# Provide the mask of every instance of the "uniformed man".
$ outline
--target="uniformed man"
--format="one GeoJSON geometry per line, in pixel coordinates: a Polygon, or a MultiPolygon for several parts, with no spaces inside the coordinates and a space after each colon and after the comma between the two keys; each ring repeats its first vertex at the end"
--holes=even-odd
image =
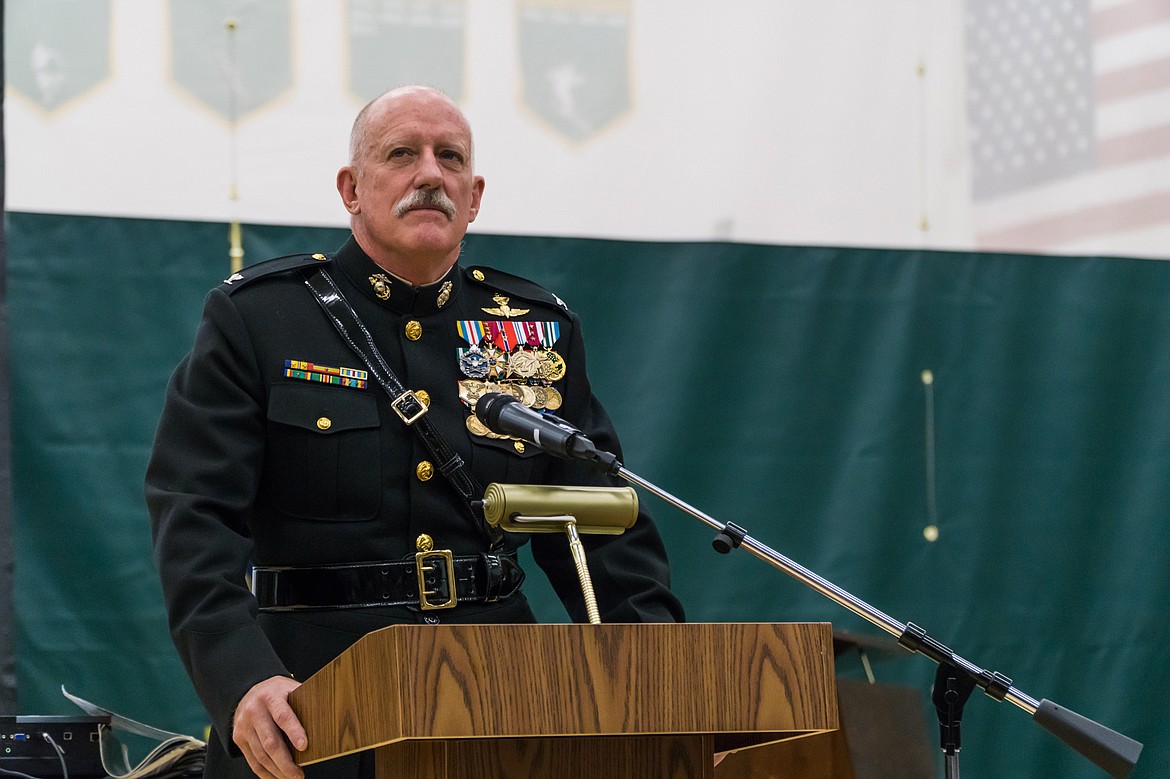
{"type": "MultiPolygon", "coordinates": [[[[155,548],[174,641],[213,723],[207,776],[299,777],[288,743],[301,750],[307,736],[286,702],[292,689],[368,631],[401,622],[531,622],[534,618],[523,595],[515,551],[523,536],[493,537],[467,497],[467,483],[608,484],[582,463],[551,458],[525,443],[490,432],[473,413],[474,401],[486,391],[507,391],[537,411],[549,410],[580,428],[601,449],[621,454],[610,420],[590,390],[579,320],[556,296],[530,282],[494,270],[457,264],[464,232],[479,211],[485,181],[474,173],[471,131],[464,116],[444,94],[410,86],[387,93],[361,110],[351,134],[350,163],[339,171],[336,186],[351,217],[352,237],[335,253],[280,258],[243,270],[209,293],[193,349],[172,376],[146,479],[155,548]],[[419,594],[414,554],[451,549],[451,568],[440,562],[433,594],[419,594]]],[[[589,562],[603,621],[680,621],[684,612],[669,590],[666,553],[650,518],[644,515],[622,536],[587,536],[589,562]]],[[[564,537],[536,535],[531,550],[575,621],[586,621],[585,608],[564,537]]],[[[370,760],[360,755],[308,767],[310,777],[368,774],[370,760]]]]}

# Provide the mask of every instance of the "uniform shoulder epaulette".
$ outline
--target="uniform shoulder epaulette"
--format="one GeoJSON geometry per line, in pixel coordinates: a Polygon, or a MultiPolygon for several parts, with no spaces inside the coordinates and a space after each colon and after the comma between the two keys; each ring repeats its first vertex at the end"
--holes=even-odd
{"type": "Polygon", "coordinates": [[[560,308],[568,313],[568,307],[561,298],[537,283],[530,280],[489,267],[479,266],[467,267],[467,275],[469,279],[483,286],[497,289],[519,298],[560,308]]]}
{"type": "Polygon", "coordinates": [[[308,254],[304,253],[279,257],[263,261],[244,268],[240,271],[232,274],[221,283],[220,288],[230,294],[246,286],[253,281],[275,274],[303,267],[314,266],[327,266],[333,258],[321,253],[308,254]]]}

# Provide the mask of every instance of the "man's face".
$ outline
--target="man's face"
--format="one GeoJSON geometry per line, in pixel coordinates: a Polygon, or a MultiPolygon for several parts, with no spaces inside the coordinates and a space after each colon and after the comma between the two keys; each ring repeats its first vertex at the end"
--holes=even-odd
{"type": "Polygon", "coordinates": [[[407,270],[427,270],[454,262],[468,225],[477,215],[484,186],[483,178],[473,174],[470,131],[457,109],[439,94],[421,91],[391,96],[370,108],[365,145],[352,164],[338,174],[338,189],[351,215],[355,236],[375,261],[408,278],[407,270]]]}

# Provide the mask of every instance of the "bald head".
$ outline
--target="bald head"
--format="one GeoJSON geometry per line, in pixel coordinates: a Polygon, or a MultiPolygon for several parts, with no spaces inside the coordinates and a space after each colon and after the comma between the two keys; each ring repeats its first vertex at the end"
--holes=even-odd
{"type": "Polygon", "coordinates": [[[349,165],[358,165],[370,151],[373,141],[371,128],[401,105],[404,99],[433,102],[436,108],[442,106],[454,112],[465,129],[472,151],[472,164],[474,168],[472,135],[470,125],[462,111],[458,107],[443,91],[432,87],[416,85],[395,88],[388,91],[367,103],[358,114],[352,126],[349,142],[349,165]]]}

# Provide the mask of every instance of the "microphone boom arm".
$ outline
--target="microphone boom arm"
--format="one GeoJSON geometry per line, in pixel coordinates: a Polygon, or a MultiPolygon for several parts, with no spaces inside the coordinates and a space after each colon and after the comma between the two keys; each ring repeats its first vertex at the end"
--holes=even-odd
{"type": "Polygon", "coordinates": [[[599,468],[655,495],[717,531],[714,547],[722,553],[741,548],[897,638],[899,644],[909,651],[923,654],[935,662],[952,666],[965,674],[989,696],[1000,701],[1007,700],[1032,716],[1037,723],[1110,774],[1121,779],[1129,775],[1135,765],[1143,747],[1141,743],[1046,700],[1039,701],[1014,687],[1011,680],[1002,674],[985,670],[959,656],[912,623],[899,622],[831,582],[753,538],[742,528],[732,523],[723,523],[631,472],[615,460],[604,467],[598,462],[599,468]]]}
{"type": "Polygon", "coordinates": [[[740,547],[897,638],[898,643],[910,652],[924,654],[938,664],[951,666],[984,690],[987,695],[999,701],[1007,700],[1030,714],[1034,721],[1113,776],[1122,779],[1132,771],[1143,748],[1141,743],[1057,705],[1046,699],[1038,701],[1012,685],[1012,680],[1000,673],[985,670],[959,656],[912,623],[901,623],[829,581],[756,540],[735,523],[722,523],[626,469],[614,454],[600,450],[577,429],[557,418],[552,421],[523,407],[514,397],[500,393],[487,393],[477,401],[476,409],[484,405],[482,421],[494,432],[516,435],[555,456],[587,461],[596,469],[612,477],[619,477],[654,494],[718,531],[712,546],[723,554],[740,547]],[[549,442],[542,441],[542,434],[550,438],[549,442]]]}

